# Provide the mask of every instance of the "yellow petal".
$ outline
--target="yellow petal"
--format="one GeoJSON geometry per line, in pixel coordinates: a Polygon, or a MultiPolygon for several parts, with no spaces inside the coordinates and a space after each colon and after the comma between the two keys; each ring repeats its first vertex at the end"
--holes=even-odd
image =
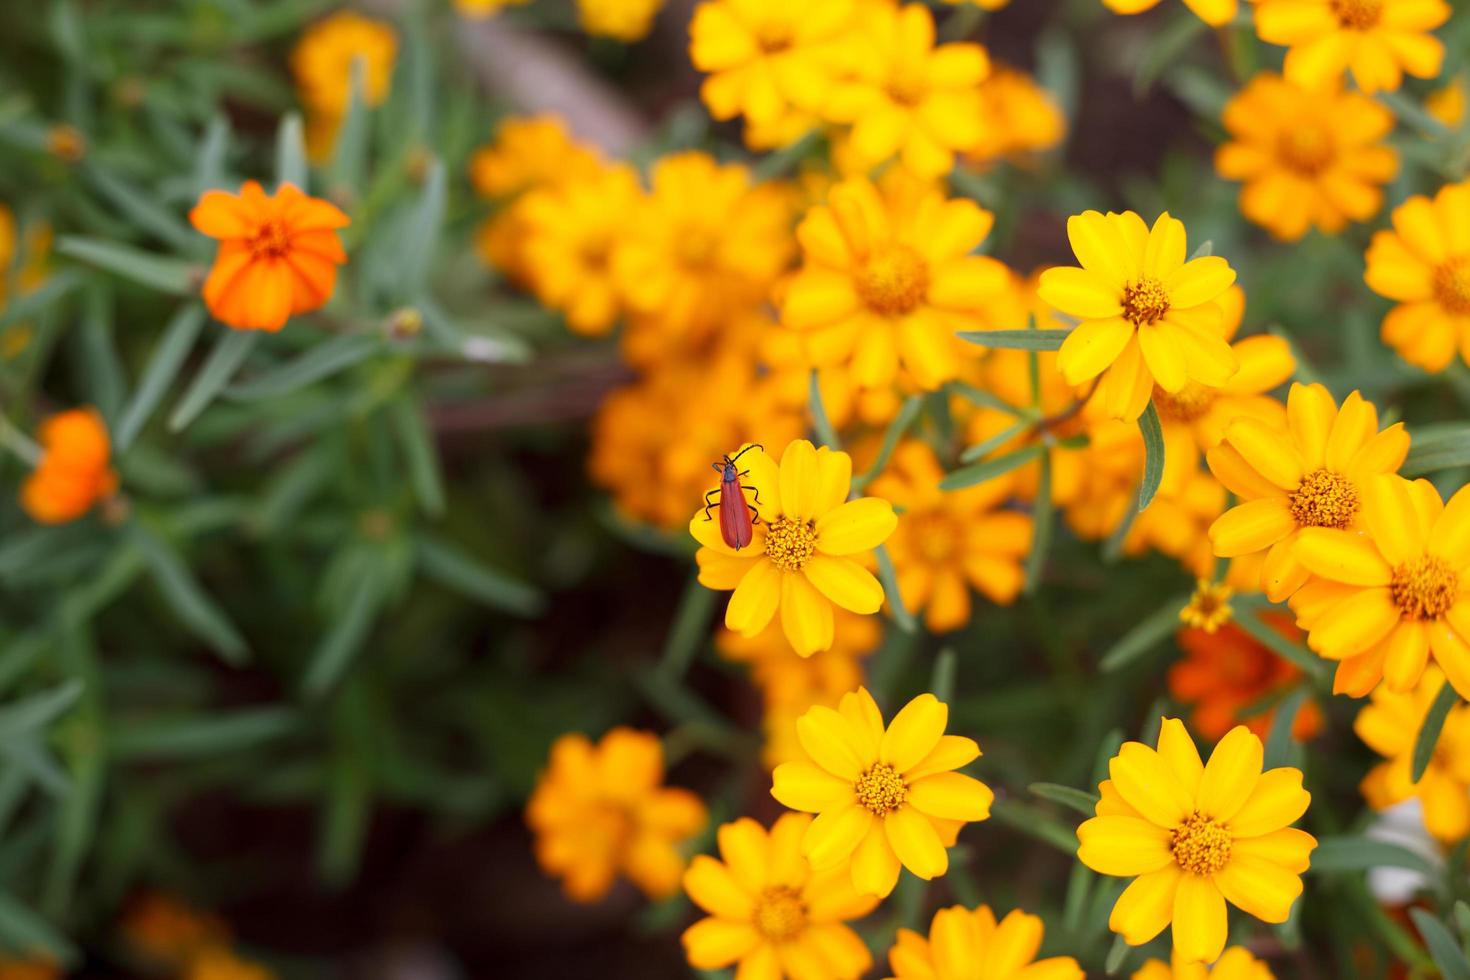
{"type": "Polygon", "coordinates": [[[1220,822],[1229,822],[1247,801],[1261,775],[1263,755],[1263,746],[1259,737],[1242,725],[1234,728],[1217,744],[1205,768],[1197,797],[1198,807],[1206,815],[1220,822]]]}
{"type": "Polygon", "coordinates": [[[821,925],[813,924],[803,931],[801,938],[802,944],[811,947],[814,957],[823,969],[832,971],[832,975],[839,977],[859,977],[866,973],[872,964],[872,957],[864,942],[852,929],[840,924],[833,923],[821,925]]]}
{"type": "Polygon", "coordinates": [[[1359,392],[1354,391],[1342,402],[1328,439],[1324,461],[1326,468],[1339,472],[1345,472],[1356,453],[1377,431],[1377,412],[1372,403],[1364,400],[1359,392]]]}
{"type": "Polygon", "coordinates": [[[813,869],[818,871],[837,866],[848,860],[856,847],[873,823],[873,814],[861,805],[853,804],[840,809],[826,811],[818,815],[806,832],[803,839],[803,849],[813,869]]]}
{"type": "Polygon", "coordinates": [[[769,560],[761,559],[755,563],[737,585],[726,610],[725,623],[728,628],[745,636],[756,636],[771,622],[781,598],[781,580],[784,574],[769,560]]]}
{"type": "Polygon", "coordinates": [[[1173,865],[1174,859],[1169,845],[1171,832],[1144,819],[1128,816],[1098,816],[1084,821],[1077,829],[1079,841],[1078,859],[1085,865],[1101,874],[1123,876],[1145,875],[1173,865]]]}
{"type": "Polygon", "coordinates": [[[882,606],[884,595],[882,586],[873,574],[850,558],[815,555],[808,560],[801,574],[791,574],[791,579],[799,579],[803,576],[827,599],[852,612],[862,614],[876,613],[882,606]]]}
{"type": "Polygon", "coordinates": [[[1284,491],[1260,475],[1232,446],[1222,443],[1208,450],[1206,456],[1210,470],[1229,491],[1246,500],[1283,496],[1284,491]]]}
{"type": "Polygon", "coordinates": [[[913,808],[905,806],[887,815],[882,821],[888,840],[899,860],[910,872],[926,881],[945,873],[948,868],[947,852],[933,823],[913,808]]]}
{"type": "Polygon", "coordinates": [[[1292,824],[1305,813],[1312,796],[1302,788],[1302,771],[1288,767],[1270,769],[1261,775],[1245,804],[1230,821],[1230,832],[1237,838],[1249,838],[1271,833],[1292,824]]]}
{"type": "Polygon", "coordinates": [[[889,842],[883,824],[876,821],[854,851],[851,872],[851,881],[855,890],[863,894],[884,897],[891,893],[896,884],[901,866],[898,858],[889,842]]]}
{"type": "Polygon", "coordinates": [[[816,496],[815,513],[824,516],[845,502],[849,493],[852,473],[852,462],[849,454],[823,446],[817,450],[818,482],[816,496]]]}
{"type": "Polygon", "coordinates": [[[712,915],[722,918],[738,920],[749,919],[754,907],[753,897],[741,887],[725,865],[706,855],[696,855],[682,878],[684,889],[694,903],[712,915]]]}
{"type": "Polygon", "coordinates": [[[1384,679],[1390,689],[1397,691],[1411,690],[1419,681],[1427,664],[1430,651],[1428,624],[1420,621],[1403,620],[1391,631],[1384,643],[1384,679]]]}
{"type": "Polygon", "coordinates": [[[821,477],[815,447],[808,440],[798,439],[790,442],[783,453],[780,466],[779,483],[782,511],[785,516],[800,521],[811,521],[817,517],[816,508],[820,492],[821,477]]]}
{"type": "Polygon", "coordinates": [[[1301,874],[1310,867],[1310,855],[1317,845],[1316,838],[1303,831],[1288,827],[1264,835],[1248,838],[1238,838],[1233,842],[1231,854],[1232,858],[1248,858],[1274,865],[1294,874],[1301,874]]]}
{"type": "Polygon", "coordinates": [[[1187,378],[1184,359],[1171,334],[1158,325],[1149,324],[1138,328],[1138,339],[1144,359],[1157,384],[1167,392],[1177,392],[1185,385],[1187,378]]]}
{"type": "Polygon", "coordinates": [[[971,822],[988,819],[995,794],[985,784],[974,778],[955,772],[944,772],[908,783],[907,803],[930,816],[971,822]]]}
{"type": "Polygon", "coordinates": [[[730,965],[749,953],[762,942],[761,936],[750,922],[738,922],[710,917],[698,921],[683,933],[681,937],[689,963],[697,969],[707,970],[720,969],[730,965]]]}
{"type": "Polygon", "coordinates": [[[815,763],[838,778],[854,783],[868,763],[857,751],[861,740],[849,721],[834,709],[821,705],[814,705],[797,719],[796,727],[798,739],[802,747],[815,763]]]}
{"type": "Polygon", "coordinates": [[[899,773],[905,773],[932,752],[937,746],[947,724],[949,708],[932,694],[924,693],[914,698],[899,711],[886,730],[880,744],[879,759],[893,766],[899,773]]]}
{"type": "MultiPolygon", "coordinates": [[[[764,827],[749,817],[744,817],[720,826],[717,832],[717,844],[725,866],[745,891],[754,895],[767,884],[767,870],[772,861],[768,835],[764,827]]],[[[796,819],[810,819],[789,815],[796,819]]]]}
{"type": "Polygon", "coordinates": [[[1072,316],[1084,319],[1117,318],[1121,312],[1118,286],[1101,277],[1084,269],[1075,267],[1056,267],[1045,270],[1040,277],[1037,294],[1046,304],[1072,316]]]}
{"type": "Polygon", "coordinates": [[[1343,659],[1367,651],[1385,637],[1403,617],[1399,607],[1392,602],[1388,588],[1368,588],[1349,599],[1336,604],[1322,622],[1311,629],[1308,638],[1309,648],[1331,659],[1343,659]]]}
{"type": "Polygon", "coordinates": [[[939,978],[964,978],[974,974],[977,957],[981,949],[988,950],[985,940],[990,937],[982,931],[982,919],[961,906],[952,906],[935,913],[929,933],[930,970],[939,978]]]}
{"type": "Polygon", "coordinates": [[[1056,364],[1068,383],[1074,385],[1081,384],[1098,375],[1118,358],[1134,334],[1134,327],[1127,321],[1114,316],[1113,318],[1086,320],[1068,334],[1058,352],[1056,364]]]}
{"type": "Polygon", "coordinates": [[[1286,921],[1292,905],[1301,894],[1302,884],[1299,876],[1276,864],[1254,857],[1237,856],[1233,854],[1225,866],[1212,877],[1219,891],[1234,905],[1249,914],[1270,923],[1281,923],[1286,921]]]}
{"type": "Polygon", "coordinates": [[[1074,253],[1083,267],[1106,281],[1116,283],[1120,288],[1124,282],[1134,277],[1134,264],[1137,260],[1136,255],[1130,262],[1128,245],[1117,224],[1099,212],[1091,210],[1068,218],[1067,234],[1074,253]]]}
{"type": "Polygon", "coordinates": [[[1271,546],[1294,532],[1297,526],[1284,497],[1274,497],[1246,501],[1227,511],[1214,521],[1208,529],[1208,535],[1217,556],[1230,557],[1252,554],[1271,546]]]}
{"type": "Polygon", "coordinates": [[[1364,587],[1387,586],[1393,573],[1372,540],[1361,534],[1328,528],[1304,528],[1298,536],[1294,549],[1294,557],[1313,573],[1336,582],[1364,587]]]}
{"type": "Polygon", "coordinates": [[[1235,281],[1236,275],[1234,271],[1224,259],[1216,255],[1192,259],[1163,281],[1169,293],[1171,306],[1184,309],[1208,303],[1216,299],[1235,281]]]}
{"type": "Polygon", "coordinates": [[[760,559],[756,557],[732,557],[707,548],[701,548],[696,553],[696,559],[699,570],[698,579],[701,585],[714,590],[726,591],[735,589],[751,569],[760,559]]]}
{"type": "Polygon", "coordinates": [[[777,766],[773,772],[772,796],[783,805],[795,810],[811,813],[818,813],[841,806],[855,799],[853,782],[841,779],[817,765],[804,762],[787,762],[777,766]]]}
{"type": "Polygon", "coordinates": [[[866,688],[860,687],[855,691],[850,691],[841,697],[838,707],[838,712],[850,721],[859,740],[859,755],[863,760],[865,766],[877,761],[879,745],[884,731],[883,717],[876,703],[866,688]]]}
{"type": "Polygon", "coordinates": [[[1176,865],[1171,864],[1161,870],[1139,876],[1122,892],[1109,915],[1109,928],[1121,935],[1131,945],[1141,945],[1154,939],[1169,923],[1173,915],[1175,899],[1182,874],[1176,865]]]}
{"type": "Polygon", "coordinates": [[[834,614],[830,602],[817,590],[806,576],[798,573],[787,573],[782,576],[780,607],[783,633],[797,654],[804,657],[829,649],[832,645],[834,636],[834,614]]]}
{"type": "Polygon", "coordinates": [[[1323,385],[1294,383],[1289,391],[1287,408],[1288,424],[1305,466],[1310,470],[1324,466],[1327,440],[1338,413],[1337,406],[1330,393],[1323,385]]]}
{"type": "Polygon", "coordinates": [[[877,497],[865,497],[843,503],[818,517],[815,524],[817,550],[829,555],[843,556],[871,550],[882,544],[894,532],[898,519],[890,502],[877,497]]]}
{"type": "MultiPolygon", "coordinates": [[[[1381,554],[1385,575],[1394,566],[1424,554],[1429,544],[1428,535],[1430,524],[1421,521],[1414,483],[1396,475],[1390,474],[1371,477],[1358,482],[1361,499],[1361,521],[1376,547],[1376,554],[1381,554]]],[[[1387,584],[1387,577],[1380,581],[1354,583],[1373,585],[1387,584]]],[[[1437,499],[1437,494],[1431,489],[1431,495],[1437,499]]]]}
{"type": "Polygon", "coordinates": [[[1254,418],[1242,418],[1232,423],[1226,430],[1225,441],[1234,447],[1255,471],[1282,490],[1292,492],[1300,486],[1304,473],[1303,461],[1279,431],[1254,418]]]}
{"type": "Polygon", "coordinates": [[[1173,775],[1167,764],[1155,750],[1139,742],[1125,742],[1110,763],[1110,775],[1114,786],[1125,801],[1149,821],[1160,827],[1176,827],[1194,808],[1194,799],[1173,775]]]}
{"type": "Polygon", "coordinates": [[[976,742],[968,737],[951,735],[943,735],[934,748],[920,762],[906,770],[904,774],[909,781],[916,781],[933,774],[955,770],[968,764],[982,754],[976,742]]]}
{"type": "Polygon", "coordinates": [[[1456,570],[1470,566],[1470,484],[1456,492],[1446,504],[1430,535],[1430,548],[1433,553],[1445,557],[1456,570]]]}
{"type": "Polygon", "coordinates": [[[1142,272],[1144,276],[1165,280],[1181,269],[1186,259],[1186,233],[1182,222],[1163,211],[1156,220],[1149,234],[1143,258],[1142,272]]]}
{"type": "Polygon", "coordinates": [[[1175,899],[1172,928],[1175,956],[1186,962],[1213,962],[1222,954],[1227,936],[1227,915],[1225,903],[1220,890],[1210,878],[1187,873],[1181,876],[1175,899]]]}
{"type": "Polygon", "coordinates": [[[1161,725],[1157,750],[1160,757],[1166,762],[1186,794],[1192,797],[1196,794],[1204,768],[1199,752],[1181,720],[1172,718],[1164,718],[1161,725]]]}

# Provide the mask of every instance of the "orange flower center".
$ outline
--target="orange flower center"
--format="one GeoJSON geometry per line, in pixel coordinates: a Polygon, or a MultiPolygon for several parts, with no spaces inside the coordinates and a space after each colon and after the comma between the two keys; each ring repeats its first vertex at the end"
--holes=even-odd
{"type": "Polygon", "coordinates": [[[916,516],[911,522],[913,538],[917,551],[930,563],[941,564],[947,561],[954,553],[956,544],[957,530],[953,523],[938,514],[916,516]]]}
{"type": "Polygon", "coordinates": [[[901,776],[892,766],[885,763],[877,763],[860,776],[855,785],[856,802],[877,816],[884,816],[897,810],[906,801],[907,787],[901,776]]]}
{"type": "Polygon", "coordinates": [[[1360,503],[1358,491],[1354,484],[1341,474],[1322,468],[1306,475],[1298,488],[1289,496],[1289,506],[1293,519],[1301,526],[1345,529],[1359,509],[1360,503]]]}
{"type": "Polygon", "coordinates": [[[1470,315],[1470,256],[1457,256],[1449,259],[1435,269],[1433,280],[1433,289],[1435,297],[1446,310],[1452,313],[1462,315],[1470,315]]]}
{"type": "Polygon", "coordinates": [[[289,251],[291,242],[290,235],[282,223],[276,220],[270,220],[261,224],[253,237],[248,240],[248,247],[255,258],[279,258],[289,251]]]}
{"type": "Polygon", "coordinates": [[[1194,421],[1204,415],[1213,404],[1219,393],[1217,389],[1212,389],[1191,380],[1177,392],[1170,393],[1155,385],[1152,398],[1161,419],[1186,423],[1194,421]]]}
{"type": "Polygon", "coordinates": [[[711,265],[718,251],[719,241],[718,236],[709,228],[687,228],[678,236],[676,248],[681,263],[687,267],[701,269],[711,265]]]}
{"type": "Polygon", "coordinates": [[[1333,160],[1334,148],[1331,133],[1321,126],[1307,125],[1290,129],[1278,136],[1277,149],[1279,157],[1288,168],[1305,176],[1315,176],[1324,170],[1333,160]]]}
{"type": "Polygon", "coordinates": [[[805,930],[808,922],[806,906],[798,892],[786,886],[772,886],[763,890],[756,899],[753,915],[753,922],[757,931],[774,943],[790,939],[805,930]]]}
{"type": "Polygon", "coordinates": [[[1347,29],[1366,30],[1379,24],[1385,0],[1329,0],[1332,11],[1337,17],[1342,27],[1347,29]]]}
{"type": "Polygon", "coordinates": [[[883,315],[900,315],[910,313],[921,304],[927,292],[929,281],[928,267],[922,257],[913,249],[905,245],[895,245],[876,253],[868,259],[856,277],[856,292],[869,308],[883,315]]]}
{"type": "Polygon", "coordinates": [[[784,19],[764,21],[755,29],[755,39],[762,52],[768,55],[777,54],[792,47],[795,39],[793,25],[784,19]]]}
{"type": "Polygon", "coordinates": [[[915,70],[900,70],[889,79],[885,87],[887,93],[893,101],[909,108],[917,107],[923,100],[926,87],[922,72],[915,70]]]}
{"type": "Polygon", "coordinates": [[[1230,856],[1232,845],[1232,838],[1225,826],[1196,811],[1189,816],[1171,832],[1171,848],[1175,861],[1182,869],[1196,875],[1205,876],[1215,873],[1225,866],[1230,856]]]}
{"type": "Polygon", "coordinates": [[[1455,602],[1459,589],[1458,575],[1445,559],[1431,555],[1424,555],[1399,565],[1394,571],[1390,583],[1391,598],[1407,618],[1431,621],[1446,612],[1455,602]]]}
{"type": "Polygon", "coordinates": [[[816,532],[813,523],[782,516],[769,523],[766,539],[766,555],[780,570],[790,572],[800,571],[813,554],[816,544],[816,532]]]}
{"type": "Polygon", "coordinates": [[[1155,323],[1170,309],[1169,294],[1161,281],[1150,277],[1142,277],[1125,285],[1122,298],[1123,316],[1136,326],[1155,323]]]}
{"type": "Polygon", "coordinates": [[[1233,609],[1229,602],[1234,588],[1224,583],[1215,584],[1201,578],[1189,602],[1180,613],[1180,620],[1190,626],[1213,634],[1232,619],[1233,609]]]}

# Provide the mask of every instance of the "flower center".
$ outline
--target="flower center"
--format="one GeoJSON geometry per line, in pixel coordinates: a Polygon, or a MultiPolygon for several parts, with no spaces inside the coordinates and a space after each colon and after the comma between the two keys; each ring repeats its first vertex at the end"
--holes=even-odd
{"type": "Polygon", "coordinates": [[[254,257],[258,258],[265,257],[277,258],[286,254],[290,248],[290,237],[284,226],[279,221],[271,220],[265,222],[258,227],[254,236],[248,240],[248,246],[254,257]]]}
{"type": "Polygon", "coordinates": [[[1170,393],[1155,385],[1152,398],[1159,415],[1165,420],[1187,423],[1192,422],[1204,415],[1213,404],[1219,393],[1217,389],[1212,389],[1193,381],[1189,381],[1178,392],[1170,393]]]}
{"type": "Polygon", "coordinates": [[[1330,0],[1330,6],[1343,28],[1365,30],[1377,25],[1381,17],[1384,4],[1383,0],[1330,0]]]}
{"type": "Polygon", "coordinates": [[[943,564],[955,553],[957,530],[950,521],[939,515],[928,516],[918,516],[912,521],[914,542],[917,550],[925,560],[933,564],[943,564]]]}
{"type": "Polygon", "coordinates": [[[1431,555],[1424,555],[1401,564],[1394,570],[1390,583],[1391,597],[1406,617],[1423,620],[1435,619],[1449,609],[1456,599],[1459,590],[1458,575],[1443,558],[1431,555]]]}
{"type": "Polygon", "coordinates": [[[1124,286],[1122,302],[1124,317],[1137,326],[1154,323],[1170,309],[1169,294],[1161,281],[1150,277],[1142,277],[1124,286]]]}
{"type": "Polygon", "coordinates": [[[686,228],[680,236],[676,247],[679,258],[686,267],[695,268],[704,268],[712,264],[718,249],[718,237],[712,230],[705,228],[686,228]]]}
{"type": "Polygon", "coordinates": [[[884,816],[897,810],[906,800],[907,788],[899,773],[891,766],[885,763],[877,763],[859,777],[855,785],[856,801],[875,815],[884,816]]]}
{"type": "Polygon", "coordinates": [[[1224,826],[1196,811],[1186,818],[1183,823],[1172,831],[1171,851],[1178,865],[1187,872],[1202,876],[1213,874],[1225,866],[1230,856],[1233,838],[1224,826]]]}
{"type": "Polygon", "coordinates": [[[1180,620],[1190,626],[1213,634],[1233,618],[1233,609],[1229,601],[1233,593],[1233,588],[1225,583],[1213,583],[1201,578],[1189,602],[1180,613],[1180,620]]]}
{"type": "Polygon", "coordinates": [[[1321,126],[1307,125],[1290,129],[1279,136],[1277,145],[1278,155],[1288,168],[1307,176],[1317,175],[1333,160],[1333,143],[1330,133],[1321,126]]]}
{"type": "Polygon", "coordinates": [[[816,532],[813,524],[782,516],[769,523],[766,541],[766,556],[782,571],[794,572],[802,569],[815,550],[816,532]]]}
{"type": "Polygon", "coordinates": [[[910,313],[921,304],[928,289],[929,279],[927,264],[916,251],[905,245],[894,245],[871,256],[863,266],[856,279],[856,291],[869,308],[883,315],[900,315],[910,313]]]}
{"type": "Polygon", "coordinates": [[[771,941],[778,942],[790,939],[804,930],[807,925],[807,909],[799,894],[787,886],[773,886],[764,889],[756,899],[753,920],[756,930],[771,941]]]}
{"type": "Polygon", "coordinates": [[[921,73],[913,70],[900,70],[888,80],[885,88],[890,98],[901,105],[911,108],[918,106],[923,99],[925,92],[925,83],[921,73]]]}
{"type": "Polygon", "coordinates": [[[1433,281],[1433,290],[1436,298],[1447,311],[1461,315],[1470,315],[1470,256],[1457,256],[1449,259],[1435,269],[1433,281]]]}
{"type": "Polygon", "coordinates": [[[1353,483],[1338,473],[1323,468],[1314,471],[1306,476],[1296,491],[1290,495],[1289,506],[1292,516],[1300,526],[1323,527],[1345,529],[1359,509],[1360,503],[1357,489],[1353,483]]]}
{"type": "Polygon", "coordinates": [[[777,54],[790,48],[795,41],[793,26],[789,21],[781,19],[763,21],[755,30],[756,43],[765,54],[777,54]]]}

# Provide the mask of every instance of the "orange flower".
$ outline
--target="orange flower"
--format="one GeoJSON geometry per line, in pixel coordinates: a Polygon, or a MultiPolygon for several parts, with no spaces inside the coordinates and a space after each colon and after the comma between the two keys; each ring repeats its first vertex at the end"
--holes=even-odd
{"type": "Polygon", "coordinates": [[[89,407],[65,411],[48,419],[40,426],[39,435],[44,455],[21,489],[21,505],[36,522],[48,524],[64,523],[81,517],[99,500],[114,493],[118,484],[117,476],[110,466],[110,443],[104,423],[96,410],[89,407]]]}
{"type": "Polygon", "coordinates": [[[336,230],[349,226],[351,220],[333,204],[308,196],[291,184],[283,184],[274,196],[267,196],[258,182],[248,181],[237,196],[218,190],[207,191],[189,216],[195,229],[222,242],[202,293],[213,317],[235,329],[278,331],[292,315],[319,309],[330,299],[335,287],[338,266],[346,262],[346,254],[336,230]]]}
{"type": "MultiPolygon", "coordinates": [[[[1265,739],[1274,719],[1274,708],[1255,714],[1245,714],[1248,707],[1271,695],[1295,686],[1301,676],[1298,668],[1275,654],[1233,621],[1212,633],[1200,628],[1180,629],[1177,639],[1186,656],[1169,668],[1168,683],[1171,696],[1194,707],[1189,722],[1200,735],[1209,740],[1218,740],[1239,723],[1265,739]]],[[[1320,731],[1323,719],[1319,706],[1308,700],[1298,712],[1291,731],[1296,739],[1309,739],[1320,731]]],[[[1293,625],[1290,616],[1279,613],[1263,613],[1260,620],[1286,638],[1299,640],[1303,632],[1293,625]]]]}

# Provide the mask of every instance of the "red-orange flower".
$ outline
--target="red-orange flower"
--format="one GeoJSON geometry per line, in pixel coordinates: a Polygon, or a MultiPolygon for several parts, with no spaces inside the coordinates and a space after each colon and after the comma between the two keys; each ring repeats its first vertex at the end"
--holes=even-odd
{"type": "Polygon", "coordinates": [[[336,230],[349,226],[351,220],[333,204],[308,196],[291,184],[283,184],[274,196],[268,196],[257,181],[245,182],[238,196],[217,190],[206,191],[189,216],[196,229],[221,243],[202,293],[213,317],[236,329],[278,331],[291,316],[321,308],[330,298],[336,285],[337,269],[347,258],[336,230]]]}
{"type": "Polygon", "coordinates": [[[51,417],[41,425],[38,435],[44,453],[40,462],[22,486],[21,505],[37,523],[59,524],[81,517],[100,499],[112,494],[117,488],[117,476],[110,466],[110,441],[102,419],[94,409],[89,407],[69,410],[51,417]]]}

